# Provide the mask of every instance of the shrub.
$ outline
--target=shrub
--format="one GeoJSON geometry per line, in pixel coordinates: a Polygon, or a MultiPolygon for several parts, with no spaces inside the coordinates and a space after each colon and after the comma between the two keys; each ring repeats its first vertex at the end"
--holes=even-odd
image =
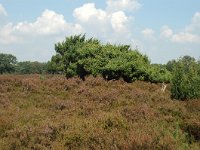
{"type": "Polygon", "coordinates": [[[156,83],[166,82],[169,83],[171,78],[171,72],[168,71],[164,65],[156,64],[152,64],[148,71],[149,73],[149,81],[156,83]]]}

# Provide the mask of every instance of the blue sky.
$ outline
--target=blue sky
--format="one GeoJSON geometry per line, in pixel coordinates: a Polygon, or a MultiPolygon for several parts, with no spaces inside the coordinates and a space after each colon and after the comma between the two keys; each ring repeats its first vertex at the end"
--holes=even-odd
{"type": "Polygon", "coordinates": [[[196,58],[200,58],[200,0],[112,0],[61,0],[57,1],[53,0],[0,0],[0,53],[10,53],[16,56],[20,62],[27,60],[44,62],[50,60],[51,56],[55,54],[54,45],[56,42],[64,40],[65,37],[71,35],[85,33],[88,38],[95,37],[99,39],[103,42],[110,42],[116,44],[129,44],[134,48],[138,48],[142,53],[147,54],[153,63],[165,63],[170,60],[186,55],[192,56],[196,58]]]}

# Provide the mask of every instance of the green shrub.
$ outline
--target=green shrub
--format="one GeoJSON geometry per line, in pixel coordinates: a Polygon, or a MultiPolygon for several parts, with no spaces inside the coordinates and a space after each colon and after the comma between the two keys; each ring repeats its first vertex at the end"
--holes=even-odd
{"type": "Polygon", "coordinates": [[[169,83],[171,79],[171,72],[166,69],[165,65],[156,64],[152,64],[148,71],[149,75],[149,81],[156,83],[159,83],[164,82],[169,83]]]}

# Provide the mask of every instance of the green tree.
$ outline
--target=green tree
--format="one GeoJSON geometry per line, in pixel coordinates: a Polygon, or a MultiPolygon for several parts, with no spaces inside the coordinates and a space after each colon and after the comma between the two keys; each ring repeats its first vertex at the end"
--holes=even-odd
{"type": "Polygon", "coordinates": [[[84,80],[85,76],[90,74],[94,76],[101,75],[107,80],[123,78],[126,82],[131,82],[135,80],[144,80],[148,79],[148,75],[147,68],[149,67],[150,63],[147,56],[143,55],[136,50],[132,50],[129,45],[123,45],[101,44],[99,40],[91,38],[86,40],[85,35],[76,35],[74,36],[68,37],[62,42],[55,44],[56,55],[59,55],[60,64],[56,63],[63,67],[66,77],[72,77],[77,75],[84,80]]]}
{"type": "Polygon", "coordinates": [[[14,56],[10,54],[6,54],[0,53],[0,74],[7,73],[11,73],[15,72],[15,65],[17,62],[17,58],[14,56]]]}
{"type": "Polygon", "coordinates": [[[84,79],[85,75],[89,74],[89,72],[85,69],[87,64],[84,64],[87,62],[82,59],[85,59],[92,58],[94,54],[95,55],[94,51],[97,51],[96,46],[100,45],[99,41],[95,39],[90,39],[86,40],[85,35],[74,35],[76,36],[67,37],[65,41],[55,44],[55,49],[57,53],[58,54],[55,54],[60,56],[61,63],[60,66],[62,65],[64,71],[67,78],[72,77],[77,75],[81,78],[84,79]]]}
{"type": "Polygon", "coordinates": [[[138,52],[140,51],[130,49],[130,46],[124,45],[120,46],[112,45],[108,45],[104,46],[106,47],[105,53],[103,56],[104,60],[106,57],[107,62],[102,68],[102,73],[104,77],[105,78],[109,80],[112,79],[116,79],[123,78],[125,81],[130,82],[134,81],[135,80],[146,80],[148,77],[147,73],[147,69],[150,64],[150,62],[146,56],[145,56],[138,52]]]}
{"type": "Polygon", "coordinates": [[[198,98],[200,97],[200,75],[198,71],[198,64],[195,59],[189,56],[184,56],[184,57],[179,59],[176,63],[173,73],[171,84],[172,84],[171,89],[171,94],[172,98],[183,100],[198,98]]]}
{"type": "Polygon", "coordinates": [[[66,40],[61,43],[60,42],[56,44],[55,45],[55,49],[57,53],[57,57],[58,55],[62,58],[58,59],[63,63],[64,67],[64,72],[65,70],[66,77],[71,77],[77,75],[76,69],[77,71],[77,65],[75,64],[78,60],[79,54],[78,56],[77,49],[79,49],[81,47],[85,40],[85,36],[77,35],[79,36],[70,37],[66,38],[66,40]]]}
{"type": "Polygon", "coordinates": [[[51,62],[50,60],[47,64],[47,72],[51,74],[60,74],[64,72],[64,66],[63,61],[61,55],[57,54],[53,56],[52,55],[51,62]]]}
{"type": "Polygon", "coordinates": [[[21,74],[39,74],[46,73],[47,71],[47,65],[46,63],[42,63],[35,61],[36,62],[25,61],[23,62],[18,62],[16,66],[16,73],[21,74]]]}
{"type": "Polygon", "coordinates": [[[166,67],[167,70],[171,72],[172,72],[174,68],[176,65],[176,60],[173,59],[173,60],[167,62],[166,67]]]}

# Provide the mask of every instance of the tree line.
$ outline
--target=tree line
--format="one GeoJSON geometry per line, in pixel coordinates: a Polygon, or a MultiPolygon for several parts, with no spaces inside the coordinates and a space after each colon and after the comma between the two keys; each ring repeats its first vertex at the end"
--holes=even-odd
{"type": "Polygon", "coordinates": [[[76,36],[65,37],[67,38],[63,41],[55,44],[55,48],[56,54],[52,57],[50,61],[46,63],[34,62],[27,61],[25,62],[17,62],[16,57],[10,54],[0,54],[0,74],[7,73],[30,74],[36,73],[39,74],[43,73],[54,74],[64,74],[68,78],[72,77],[77,76],[84,80],[86,76],[91,75],[95,77],[98,76],[102,76],[106,80],[115,80],[122,79],[127,82],[134,82],[135,80],[139,80],[146,81],[154,83],[171,83],[171,93],[172,98],[184,100],[194,98],[200,98],[200,61],[194,58],[189,56],[185,56],[178,59],[169,61],[167,64],[151,64],[149,58],[141,53],[136,49],[132,49],[130,45],[114,45],[109,43],[103,44],[97,39],[94,38],[86,39],[85,35],[74,35],[76,36]]]}
{"type": "Polygon", "coordinates": [[[15,56],[11,54],[6,54],[0,53],[0,74],[6,74],[10,73],[21,74],[41,74],[48,73],[47,63],[43,63],[35,61],[35,62],[28,61],[18,62],[16,56],[15,56]]]}

